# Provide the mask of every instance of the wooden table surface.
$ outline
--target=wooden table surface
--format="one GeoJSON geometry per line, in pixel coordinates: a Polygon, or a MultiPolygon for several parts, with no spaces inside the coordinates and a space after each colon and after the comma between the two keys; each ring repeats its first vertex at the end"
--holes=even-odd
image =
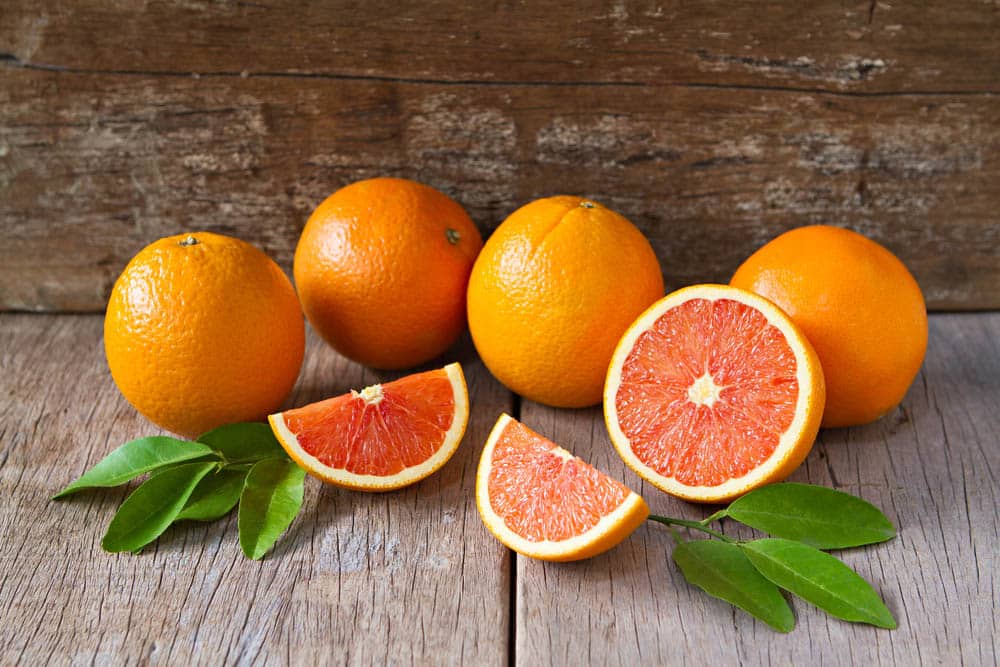
{"type": "MultiPolygon", "coordinates": [[[[603,556],[575,564],[544,564],[513,555],[490,536],[478,518],[473,497],[475,467],[488,430],[500,412],[509,412],[644,494],[655,512],[701,519],[708,510],[666,496],[635,478],[612,451],[599,410],[556,410],[521,401],[502,388],[481,365],[467,341],[451,354],[465,365],[472,403],[470,426],[458,453],[438,474],[408,489],[380,495],[346,491],[308,479],[303,511],[270,555],[259,563],[244,559],[238,547],[235,516],[209,525],[190,523],[170,528],[153,548],[139,556],[105,554],[98,543],[125,489],[83,493],[57,505],[47,497],[125,440],[156,431],[118,395],[102,358],[101,315],[0,314],[0,490],[0,664],[416,664],[523,665],[640,664],[998,664],[998,485],[1000,469],[1000,313],[932,315],[928,359],[901,407],[870,427],[822,431],[815,449],[793,479],[828,485],[865,497],[883,509],[899,528],[898,538],[873,548],[841,552],[844,559],[875,585],[900,623],[895,632],[836,621],[796,599],[797,629],[784,636],[686,584],[670,560],[667,532],[650,523],[603,556]]],[[[305,366],[290,403],[301,404],[386,378],[340,358],[310,333],[305,366]]]]}
{"type": "MultiPolygon", "coordinates": [[[[995,0],[936,3],[824,0],[796,3],[602,1],[464,2],[453,0],[236,1],[4,0],[0,19],[0,494],[0,666],[10,664],[625,664],[998,664],[997,562],[1000,407],[1000,7],[995,0]],[[898,539],[842,555],[881,592],[901,626],[892,632],[838,622],[796,600],[797,630],[784,636],[686,584],[670,559],[671,540],[663,528],[649,523],[611,552],[583,563],[552,565],[519,558],[497,543],[481,525],[473,499],[475,464],[488,431],[500,412],[508,412],[643,493],[656,513],[699,518],[709,510],[670,498],[636,478],[613,452],[599,410],[555,410],[518,399],[491,378],[466,340],[446,359],[463,361],[472,398],[471,424],[459,452],[438,474],[409,489],[383,495],[349,492],[308,480],[303,512],[264,562],[248,562],[238,549],[236,520],[175,526],[141,556],[105,554],[99,539],[127,489],[88,492],[56,504],[47,498],[125,440],[157,432],[120,397],[107,371],[101,343],[101,314],[113,281],[130,257],[158,237],[202,228],[252,241],[288,271],[299,234],[314,206],[343,184],[378,175],[414,178],[453,196],[487,236],[514,209],[538,197],[570,192],[598,200],[636,222],[658,253],[668,291],[693,282],[726,281],[744,258],[782,230],[816,222],[853,228],[887,246],[912,269],[932,310],[986,309],[994,312],[932,315],[928,361],[900,409],[868,427],[825,431],[795,479],[841,488],[873,501],[899,526],[898,539]]],[[[310,333],[305,367],[289,404],[299,405],[387,378],[338,357],[310,333]]]]}

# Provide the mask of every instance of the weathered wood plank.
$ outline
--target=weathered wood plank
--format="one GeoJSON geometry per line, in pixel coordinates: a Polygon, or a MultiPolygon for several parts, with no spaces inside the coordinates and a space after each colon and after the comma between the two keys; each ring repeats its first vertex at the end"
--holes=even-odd
{"type": "MultiPolygon", "coordinates": [[[[347,664],[464,662],[468,664],[507,664],[509,554],[480,530],[472,492],[479,449],[496,413],[509,408],[510,398],[479,364],[468,344],[454,352],[465,366],[474,406],[469,431],[455,458],[433,477],[403,491],[381,495],[348,492],[308,479],[303,512],[264,562],[248,562],[239,551],[235,517],[211,525],[188,524],[172,528],[143,556],[109,555],[99,549],[101,535],[125,491],[89,492],[55,505],[47,497],[123,441],[155,430],[120,398],[104,366],[100,316],[0,315],[0,483],[5,499],[0,511],[0,664],[133,664],[347,664]]],[[[339,357],[310,334],[305,367],[291,402],[299,404],[382,379],[339,357]]]]}
{"type": "Polygon", "coordinates": [[[116,274],[136,251],[159,236],[200,228],[238,235],[264,248],[288,269],[299,231],[313,208],[331,191],[351,181],[380,174],[412,177],[443,189],[465,205],[482,229],[488,232],[515,208],[534,198],[571,190],[606,203],[636,222],[650,238],[661,259],[668,288],[694,282],[726,281],[742,259],[773,235],[796,225],[824,222],[862,230],[897,252],[916,274],[932,308],[1000,308],[1000,226],[995,215],[1000,197],[1000,103],[992,96],[924,96],[862,97],[780,90],[673,87],[465,85],[277,77],[202,77],[72,73],[30,70],[0,64],[0,309],[101,310],[116,274]]]}
{"type": "Polygon", "coordinates": [[[364,3],[237,2],[110,2],[65,3],[54,0],[9,0],[0,19],[0,51],[24,65],[107,71],[300,74],[456,82],[593,83],[761,85],[867,92],[943,91],[1000,92],[995,74],[1000,64],[1000,14],[991,2],[910,3],[869,0],[762,4],[741,2],[575,2],[571,9],[554,0],[526,3],[400,2],[381,0],[364,3]]]}
{"type": "MultiPolygon", "coordinates": [[[[517,558],[516,661],[528,665],[625,664],[996,664],[1000,650],[1000,590],[997,585],[1000,521],[997,514],[1000,459],[994,436],[1000,429],[1000,313],[932,316],[929,355],[924,368],[900,409],[869,427],[824,431],[808,460],[792,479],[837,487],[869,499],[884,510],[899,528],[899,537],[886,544],[837,554],[879,589],[901,626],[893,632],[836,621],[797,599],[793,604],[799,626],[789,635],[779,635],[748,616],[686,584],[670,560],[671,541],[666,532],[650,523],[610,553],[580,564],[555,565],[517,558]]],[[[520,410],[524,421],[627,483],[648,498],[654,512],[701,519],[707,510],[672,499],[627,473],[611,447],[599,411],[565,412],[525,403],[520,410]]]]}

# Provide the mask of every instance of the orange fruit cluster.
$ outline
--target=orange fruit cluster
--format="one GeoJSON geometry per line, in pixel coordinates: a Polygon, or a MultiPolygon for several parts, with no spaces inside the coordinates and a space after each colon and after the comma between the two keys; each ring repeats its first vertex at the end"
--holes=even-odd
{"type": "MultiPolygon", "coordinates": [[[[278,266],[259,250],[239,240],[202,232],[160,239],[136,255],[115,284],[105,319],[105,345],[112,376],[126,398],[152,422],[191,438],[222,423],[269,418],[276,436],[294,460],[320,479],[358,490],[387,490],[413,483],[439,469],[451,457],[465,433],[470,403],[461,369],[456,363],[279,413],[299,373],[304,349],[303,313],[324,340],[346,357],[382,369],[410,368],[444,354],[468,325],[481,360],[499,381],[523,397],[557,407],[583,407],[602,402],[610,439],[625,462],[647,481],[672,494],[697,502],[722,502],[790,474],[806,457],[820,427],[866,424],[898,405],[919,370],[927,345],[927,313],[919,287],[902,262],[883,247],[855,232],[828,226],[803,227],[779,236],[754,253],[738,268],[729,285],[695,285],[664,296],[660,263],[645,236],[623,216],[589,199],[566,196],[538,199],[514,211],[485,242],[462,206],[433,188],[403,179],[376,178],[344,186],[322,202],[306,223],[293,258],[296,292],[278,266]]],[[[538,559],[567,560],[598,554],[626,537],[649,513],[643,498],[504,414],[486,442],[477,477],[477,505],[488,528],[509,547],[538,559]]]]}

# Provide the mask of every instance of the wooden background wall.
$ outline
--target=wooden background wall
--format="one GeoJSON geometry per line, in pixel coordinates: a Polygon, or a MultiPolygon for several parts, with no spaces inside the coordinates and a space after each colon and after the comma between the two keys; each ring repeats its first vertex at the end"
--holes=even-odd
{"type": "Polygon", "coordinates": [[[378,175],[406,176],[439,187],[465,205],[486,234],[517,206],[537,197],[571,191],[594,198],[629,216],[653,240],[670,288],[697,281],[725,281],[743,257],[781,230],[808,223],[843,224],[868,234],[897,252],[916,274],[933,309],[1000,308],[1000,4],[994,1],[636,2],[347,2],[151,0],[4,0],[0,19],[0,309],[100,311],[116,274],[138,249],[160,236],[200,227],[256,242],[288,269],[298,233],[315,204],[351,180],[378,175]]]}

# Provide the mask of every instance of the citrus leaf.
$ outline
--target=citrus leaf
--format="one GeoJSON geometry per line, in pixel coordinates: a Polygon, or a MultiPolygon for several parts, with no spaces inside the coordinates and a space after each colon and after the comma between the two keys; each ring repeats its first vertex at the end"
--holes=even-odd
{"type": "Polygon", "coordinates": [[[130,441],[114,450],[79,478],[51,498],[55,500],[87,488],[119,486],[142,474],[170,465],[214,454],[212,449],[203,444],[181,440],[165,436],[151,436],[130,441]]]}
{"type": "Polygon", "coordinates": [[[821,549],[838,549],[882,542],[894,538],[896,529],[880,510],[866,501],[846,493],[825,487],[798,483],[781,483],[764,486],[748,493],[735,501],[724,511],[725,516],[776,537],[799,541],[821,549]]]}
{"type": "Polygon", "coordinates": [[[248,471],[232,470],[224,469],[202,479],[192,493],[184,507],[175,520],[213,521],[226,515],[236,506],[240,498],[248,471]]]}
{"type": "Polygon", "coordinates": [[[102,541],[102,547],[109,552],[135,551],[159,537],[176,518],[203,477],[218,466],[217,462],[184,463],[156,473],[128,496],[112,520],[102,541]]]}
{"type": "Polygon", "coordinates": [[[294,519],[300,509],[303,497],[305,471],[287,459],[266,459],[255,464],[248,474],[240,500],[238,521],[240,545],[245,555],[251,559],[258,560],[269,550],[294,519]]]}
{"type": "Polygon", "coordinates": [[[786,600],[777,587],[757,571],[737,545],[714,540],[698,540],[682,543],[673,550],[673,558],[688,581],[711,595],[734,605],[766,623],[779,632],[787,633],[794,628],[795,618],[786,600]]]}
{"type": "Polygon", "coordinates": [[[221,426],[200,436],[197,441],[207,445],[224,456],[230,462],[254,462],[269,458],[287,458],[285,451],[278,442],[268,424],[257,422],[246,422],[221,426]]]}
{"type": "Polygon", "coordinates": [[[896,621],[872,586],[859,575],[833,556],[808,545],[780,538],[769,538],[743,543],[740,546],[755,568],[767,579],[838,618],[849,621],[866,623],[880,627],[892,629],[897,627],[896,621]]]}

